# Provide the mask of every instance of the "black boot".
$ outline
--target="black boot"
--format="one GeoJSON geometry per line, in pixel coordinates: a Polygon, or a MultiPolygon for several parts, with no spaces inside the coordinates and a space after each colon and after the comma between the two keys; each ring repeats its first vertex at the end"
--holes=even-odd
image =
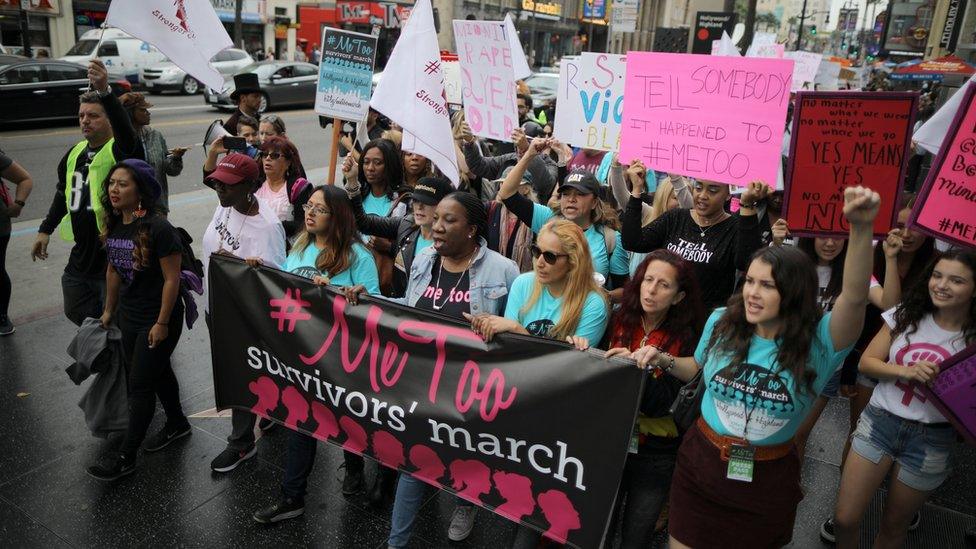
{"type": "Polygon", "coordinates": [[[396,485],[398,474],[396,470],[380,465],[368,494],[369,498],[370,504],[376,506],[381,506],[388,500],[392,499],[395,493],[396,485]]]}

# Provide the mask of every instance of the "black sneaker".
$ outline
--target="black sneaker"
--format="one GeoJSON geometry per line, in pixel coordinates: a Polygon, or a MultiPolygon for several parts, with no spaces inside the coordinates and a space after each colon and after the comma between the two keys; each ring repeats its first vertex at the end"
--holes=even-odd
{"type": "Polygon", "coordinates": [[[97,479],[105,481],[113,481],[125,476],[129,475],[135,472],[135,460],[120,452],[110,452],[103,455],[96,464],[87,469],[89,475],[97,479]]]}
{"type": "Polygon", "coordinates": [[[832,517],[823,522],[820,529],[820,536],[823,541],[830,543],[835,543],[836,541],[835,527],[834,522],[832,517]]]}
{"type": "Polygon", "coordinates": [[[363,471],[351,471],[346,467],[342,485],[342,493],[346,496],[350,496],[363,491],[365,484],[363,471]]]}
{"type": "Polygon", "coordinates": [[[261,417],[258,422],[258,428],[263,432],[267,432],[273,429],[277,424],[273,421],[269,419],[261,417]]]}
{"type": "Polygon", "coordinates": [[[268,507],[259,510],[253,513],[252,517],[257,523],[268,524],[297,517],[303,514],[305,509],[304,502],[301,500],[290,498],[283,498],[282,500],[268,507]]]}
{"type": "Polygon", "coordinates": [[[921,520],[921,512],[917,511],[913,516],[912,520],[908,528],[909,531],[914,531],[919,528],[921,520]]]}
{"type": "Polygon", "coordinates": [[[16,330],[15,326],[12,323],[7,316],[0,316],[0,336],[5,336],[13,334],[16,330]]]}
{"type": "Polygon", "coordinates": [[[211,462],[211,467],[212,471],[220,473],[230,472],[243,462],[253,457],[256,453],[256,446],[252,444],[248,449],[239,451],[228,447],[211,462]]]}
{"type": "Polygon", "coordinates": [[[147,440],[144,444],[144,450],[147,452],[155,452],[163,449],[175,441],[192,433],[192,429],[188,422],[182,426],[174,427],[167,424],[158,432],[147,440]]]}

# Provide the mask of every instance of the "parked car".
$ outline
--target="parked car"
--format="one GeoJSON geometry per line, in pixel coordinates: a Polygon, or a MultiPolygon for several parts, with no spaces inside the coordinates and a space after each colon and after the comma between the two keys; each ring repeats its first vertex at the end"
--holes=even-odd
{"type": "MultiPolygon", "coordinates": [[[[47,59],[30,59],[20,56],[0,55],[0,104],[5,105],[0,111],[0,125],[18,122],[63,119],[77,119],[80,94],[88,90],[87,67],[63,61],[47,59]]],[[[119,74],[110,76],[110,87],[116,95],[132,90],[130,83],[119,74]]]]}
{"type": "MultiPolygon", "coordinates": [[[[186,95],[194,95],[203,89],[203,85],[193,77],[188,75],[184,70],[167,59],[163,61],[144,68],[141,74],[141,83],[150,94],[158,94],[168,90],[177,90],[186,95]]],[[[230,48],[217,53],[211,60],[211,65],[223,75],[232,75],[246,68],[254,62],[248,53],[241,49],[230,48]]]]}
{"type": "MultiPolygon", "coordinates": [[[[238,73],[257,73],[263,96],[261,111],[287,106],[314,106],[318,76],[318,66],[309,63],[282,61],[261,61],[253,64],[238,73]]],[[[231,101],[230,96],[234,89],[233,76],[225,78],[225,90],[219,93],[208,89],[204,95],[206,103],[220,110],[234,110],[237,106],[231,101]]]]}
{"type": "Polygon", "coordinates": [[[556,99],[558,89],[559,73],[552,73],[542,72],[533,74],[524,80],[529,89],[533,102],[534,106],[540,106],[545,103],[556,99]]]}
{"type": "Polygon", "coordinates": [[[166,58],[155,46],[134,37],[118,29],[109,28],[104,30],[104,36],[100,36],[103,30],[97,29],[85,32],[79,40],[60,60],[86,65],[90,59],[96,56],[103,61],[108,69],[122,73],[133,84],[138,83],[141,70],[145,67],[160,62],[166,58]],[[95,49],[101,37],[101,43],[96,53],[95,49]]]}

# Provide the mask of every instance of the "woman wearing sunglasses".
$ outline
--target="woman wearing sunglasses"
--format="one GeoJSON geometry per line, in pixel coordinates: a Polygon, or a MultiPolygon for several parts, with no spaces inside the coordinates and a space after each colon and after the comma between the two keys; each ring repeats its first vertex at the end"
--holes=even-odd
{"type": "Polygon", "coordinates": [[[263,140],[259,157],[262,164],[265,180],[255,195],[271,207],[282,224],[288,237],[292,237],[301,229],[304,216],[303,206],[308,200],[313,190],[309,181],[303,177],[299,152],[293,143],[285,137],[273,136],[263,140]]]}
{"type": "Polygon", "coordinates": [[[513,283],[503,317],[485,313],[465,315],[471,321],[473,330],[489,340],[499,333],[510,332],[533,335],[568,341],[584,350],[591,343],[597,344],[603,337],[608,321],[608,302],[602,289],[596,282],[588,244],[582,229],[571,221],[556,218],[549,221],[539,231],[536,244],[530,247],[534,260],[533,272],[522,274],[513,283]]]}
{"type": "Polygon", "coordinates": [[[553,145],[550,139],[537,138],[532,140],[528,148],[514,168],[509,172],[497,194],[497,199],[502,201],[506,207],[537,234],[548,221],[555,217],[568,220],[578,225],[583,232],[588,245],[594,270],[600,274],[606,282],[609,277],[610,287],[621,288],[629,276],[628,255],[621,242],[620,234],[608,225],[604,215],[603,203],[600,197],[601,187],[593,174],[581,171],[573,172],[566,176],[557,192],[559,206],[555,211],[546,205],[536,204],[517,191],[531,160],[553,145]]]}
{"type": "MultiPolygon", "coordinates": [[[[676,356],[687,356],[693,352],[704,323],[704,310],[697,281],[690,263],[669,250],[655,250],[639,263],[632,278],[625,285],[620,306],[613,315],[609,329],[610,341],[606,357],[621,356],[627,357],[645,347],[661,349],[676,356]]],[[[651,547],[658,518],[667,499],[681,437],[669,409],[686,379],[678,378],[673,371],[653,369],[646,376],[637,420],[618,495],[617,513],[622,514],[621,548],[651,547]]]]}
{"type": "MultiPolygon", "coordinates": [[[[340,188],[326,185],[315,190],[304,205],[304,230],[300,232],[282,270],[311,279],[317,284],[327,284],[335,286],[362,286],[370,293],[378,293],[379,287],[376,267],[371,254],[361,242],[350,200],[340,188]]],[[[314,465],[317,443],[313,437],[289,430],[285,458],[285,473],[281,488],[282,498],[276,503],[255,512],[252,519],[260,523],[271,523],[296,517],[303,514],[307,481],[314,465]]],[[[343,484],[344,492],[347,487],[355,484],[358,492],[363,483],[364,459],[360,456],[344,451],[346,480],[343,484]]]]}

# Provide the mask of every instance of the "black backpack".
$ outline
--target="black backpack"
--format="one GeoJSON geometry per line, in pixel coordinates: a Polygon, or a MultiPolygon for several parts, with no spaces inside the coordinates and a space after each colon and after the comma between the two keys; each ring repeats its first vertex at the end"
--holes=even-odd
{"type": "Polygon", "coordinates": [[[192,248],[193,239],[183,227],[175,227],[180,237],[182,250],[181,257],[181,270],[195,273],[202,281],[204,277],[204,270],[202,261],[197,258],[192,248]]]}

